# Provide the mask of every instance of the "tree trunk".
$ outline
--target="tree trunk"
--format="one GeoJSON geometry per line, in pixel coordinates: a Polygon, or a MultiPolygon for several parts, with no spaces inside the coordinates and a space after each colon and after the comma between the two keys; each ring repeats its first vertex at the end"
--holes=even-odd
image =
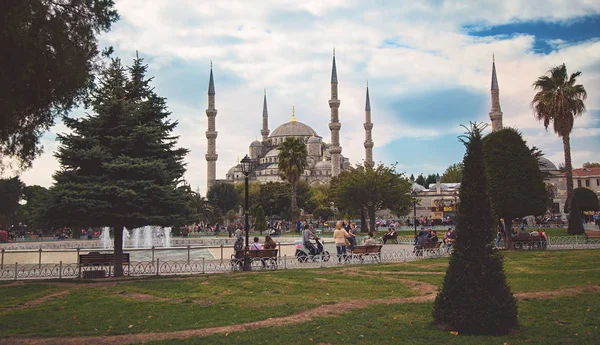
{"type": "Polygon", "coordinates": [[[367,225],[365,217],[364,209],[365,208],[361,207],[360,210],[361,228],[360,226],[361,232],[361,233],[365,233],[369,232],[369,229],[367,225]]]}
{"type": "Polygon", "coordinates": [[[567,183],[567,194],[566,205],[567,207],[566,212],[568,213],[570,212],[571,202],[573,195],[573,182],[572,165],[570,147],[570,138],[568,134],[562,138],[563,140],[563,144],[565,160],[565,166],[567,183]]]}
{"type": "Polygon", "coordinates": [[[296,212],[297,206],[297,194],[296,196],[297,189],[295,181],[294,183],[291,183],[291,204],[292,209],[291,216],[293,222],[295,222],[298,220],[296,212]]]}
{"type": "Polygon", "coordinates": [[[124,276],[123,271],[122,263],[123,259],[123,225],[117,225],[113,227],[114,237],[114,277],[120,277],[124,276]]]}
{"type": "Polygon", "coordinates": [[[374,233],[376,228],[375,227],[375,208],[373,207],[368,207],[367,205],[367,210],[369,218],[369,223],[371,231],[372,232],[374,233]]]}
{"type": "Polygon", "coordinates": [[[503,216],[504,220],[504,237],[505,249],[509,250],[513,249],[512,240],[512,225],[513,219],[512,215],[508,214],[504,214],[503,216]]]}

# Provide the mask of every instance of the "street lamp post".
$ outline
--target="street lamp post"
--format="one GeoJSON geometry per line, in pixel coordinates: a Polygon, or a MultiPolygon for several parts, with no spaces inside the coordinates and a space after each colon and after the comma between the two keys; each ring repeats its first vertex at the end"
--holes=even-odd
{"type": "Polygon", "coordinates": [[[272,199],[269,200],[270,212],[270,225],[269,227],[271,232],[273,229],[273,212],[274,200],[272,199]]]}
{"type": "Polygon", "coordinates": [[[249,247],[249,225],[248,202],[248,177],[252,170],[252,160],[246,155],[240,162],[241,168],[245,178],[245,197],[244,204],[245,226],[245,244],[244,263],[243,270],[247,271],[251,270],[250,258],[248,253],[249,247]]]}
{"type": "Polygon", "coordinates": [[[416,203],[417,199],[416,198],[418,193],[416,192],[418,191],[413,190],[411,194],[413,198],[413,212],[414,234],[416,239],[417,233],[417,225],[416,208],[416,203]]]}

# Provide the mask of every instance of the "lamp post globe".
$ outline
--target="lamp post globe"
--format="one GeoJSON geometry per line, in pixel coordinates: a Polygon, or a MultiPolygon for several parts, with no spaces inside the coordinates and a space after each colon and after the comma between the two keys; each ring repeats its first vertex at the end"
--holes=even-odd
{"type": "Polygon", "coordinates": [[[252,167],[253,161],[246,155],[240,162],[241,168],[244,175],[245,183],[245,196],[244,205],[245,227],[245,246],[244,263],[243,270],[247,271],[251,270],[251,266],[250,261],[248,250],[249,250],[249,225],[248,202],[248,177],[252,171],[252,167]]]}

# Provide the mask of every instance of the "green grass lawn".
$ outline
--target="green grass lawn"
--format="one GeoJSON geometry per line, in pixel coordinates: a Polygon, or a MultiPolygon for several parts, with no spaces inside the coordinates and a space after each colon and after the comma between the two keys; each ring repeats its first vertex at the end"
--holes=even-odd
{"type": "MultiPolygon", "coordinates": [[[[316,269],[220,274],[181,278],[157,277],[119,281],[112,285],[100,281],[84,284],[75,281],[59,286],[44,282],[26,282],[21,285],[0,286],[0,337],[49,337],[122,334],[170,331],[225,326],[291,315],[323,305],[328,305],[347,300],[416,296],[420,293],[413,290],[407,280],[440,285],[449,259],[431,259],[413,262],[316,269]],[[71,289],[69,293],[26,308],[12,308],[62,289],[71,289]]],[[[222,334],[190,340],[170,340],[156,344],[200,344],[237,343],[242,344],[265,343],[390,343],[398,341],[403,344],[443,343],[452,344],[537,344],[594,343],[600,321],[600,294],[589,293],[542,300],[522,300],[518,301],[521,329],[519,333],[504,337],[478,337],[454,336],[439,330],[432,325],[431,311],[432,303],[395,304],[389,305],[375,304],[334,317],[316,319],[291,326],[264,328],[241,333],[222,334]]],[[[560,290],[565,288],[600,285],[600,250],[571,250],[567,251],[525,251],[505,253],[505,268],[513,293],[560,290]]]]}

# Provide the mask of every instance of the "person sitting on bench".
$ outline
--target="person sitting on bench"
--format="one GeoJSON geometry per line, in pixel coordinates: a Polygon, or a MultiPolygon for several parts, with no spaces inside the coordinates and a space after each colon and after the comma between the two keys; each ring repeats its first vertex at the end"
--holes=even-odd
{"type": "Polygon", "coordinates": [[[259,238],[258,237],[254,237],[253,242],[250,246],[249,250],[252,251],[257,251],[262,250],[262,246],[259,242],[259,238]]]}
{"type": "Polygon", "coordinates": [[[395,239],[397,238],[397,234],[393,228],[391,226],[388,230],[388,231],[382,238],[384,244],[386,244],[387,240],[391,239],[395,239]]]}
{"type": "Polygon", "coordinates": [[[377,245],[377,243],[373,236],[373,234],[374,233],[370,232],[368,233],[368,237],[364,244],[364,245],[369,246],[373,246],[377,245]]]}

